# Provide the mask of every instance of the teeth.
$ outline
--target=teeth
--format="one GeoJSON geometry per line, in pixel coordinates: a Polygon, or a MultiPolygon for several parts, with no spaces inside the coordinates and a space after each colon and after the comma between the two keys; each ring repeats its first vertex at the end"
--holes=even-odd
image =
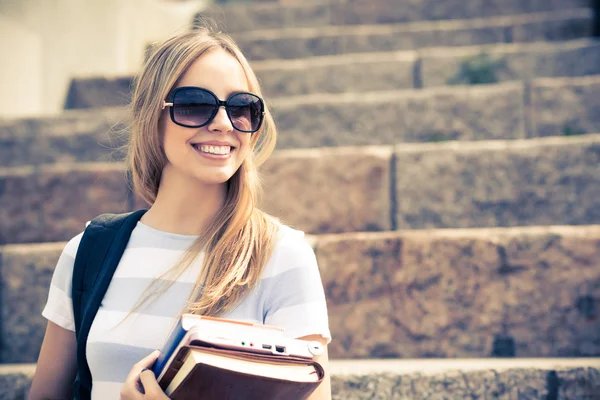
{"type": "Polygon", "coordinates": [[[197,144],[196,148],[203,152],[211,154],[222,155],[230,154],[231,148],[230,146],[222,146],[202,145],[198,146],[197,144]]]}

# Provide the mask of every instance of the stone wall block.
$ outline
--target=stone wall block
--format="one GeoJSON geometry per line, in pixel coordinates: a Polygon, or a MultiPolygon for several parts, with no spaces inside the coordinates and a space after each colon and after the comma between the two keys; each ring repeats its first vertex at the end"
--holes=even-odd
{"type": "Polygon", "coordinates": [[[326,2],[321,4],[316,3],[306,6],[287,7],[283,6],[282,11],[284,15],[285,22],[285,26],[290,27],[308,27],[325,26],[329,25],[332,17],[331,14],[331,5],[326,2]]]}
{"type": "Polygon", "coordinates": [[[403,120],[405,112],[405,106],[401,94],[397,95],[384,94],[375,92],[362,95],[350,94],[340,97],[335,97],[329,102],[326,95],[308,98],[304,101],[290,102],[286,103],[274,102],[274,114],[279,133],[277,146],[281,149],[300,148],[311,148],[327,146],[346,146],[391,144],[402,141],[403,120]]]}
{"type": "Polygon", "coordinates": [[[386,373],[367,375],[354,375],[332,376],[332,398],[336,400],[389,399],[440,400],[449,398],[460,399],[472,398],[517,399],[532,399],[545,398],[570,399],[585,398],[594,399],[600,387],[600,372],[596,367],[580,368],[553,368],[543,369],[525,367],[502,370],[489,369],[485,370],[447,371],[435,374],[425,373],[410,373],[397,375],[386,373]]]}
{"type": "Polygon", "coordinates": [[[86,222],[103,213],[117,213],[129,211],[131,207],[131,194],[127,184],[125,170],[121,164],[87,164],[82,166],[72,165],[61,165],[41,171],[40,178],[40,195],[42,203],[42,213],[43,223],[40,232],[40,241],[55,241],[68,240],[84,230],[86,222]]]}
{"type": "Polygon", "coordinates": [[[416,141],[479,140],[514,139],[525,137],[524,126],[524,85],[511,83],[497,86],[490,85],[474,87],[438,88],[424,91],[413,92],[407,97],[405,125],[405,141],[416,141]]]}
{"type": "Polygon", "coordinates": [[[125,106],[131,102],[132,90],[132,76],[123,76],[121,77],[105,77],[83,78],[75,78],[71,80],[70,86],[68,91],[66,103],[64,107],[66,109],[97,108],[106,107],[125,106]]]}
{"type": "Polygon", "coordinates": [[[36,363],[48,320],[42,317],[41,313],[47,301],[51,278],[64,244],[60,244],[28,245],[16,245],[0,247],[1,297],[2,329],[0,357],[0,363],[36,363]]]}
{"type": "MultiPolygon", "coordinates": [[[[498,3],[497,8],[503,8],[487,20],[460,20],[426,21],[422,19],[409,25],[396,24],[359,27],[343,26],[303,28],[301,30],[265,31],[250,33],[233,33],[236,40],[250,60],[285,59],[323,55],[409,50],[428,48],[499,44],[510,42],[562,41],[590,37],[593,17],[587,8],[530,15],[522,15],[511,18],[504,16],[504,4],[498,3]]],[[[435,2],[426,10],[433,10],[439,7],[448,7],[447,2],[435,2]]],[[[473,9],[468,14],[478,14],[477,9],[473,9]]],[[[343,4],[335,7],[348,8],[343,4]]],[[[362,18],[369,18],[366,13],[362,18]]],[[[395,5],[394,11],[400,6],[395,5]]],[[[456,9],[463,9],[462,5],[456,9]]]]}
{"type": "Polygon", "coordinates": [[[562,41],[575,39],[592,36],[593,22],[593,16],[590,10],[585,8],[561,12],[561,17],[544,19],[545,18],[534,18],[522,24],[515,24],[511,29],[512,42],[558,41],[562,41]]]}
{"type": "Polygon", "coordinates": [[[533,127],[534,136],[571,136],[586,133],[600,133],[600,114],[596,111],[600,109],[600,98],[597,94],[600,89],[600,78],[593,76],[580,78],[565,78],[561,80],[539,80],[533,83],[531,96],[533,127]]]}
{"type": "Polygon", "coordinates": [[[540,140],[535,146],[530,142],[469,144],[459,143],[430,147],[428,151],[413,151],[414,147],[401,147],[397,154],[397,226],[403,229],[488,227],[600,223],[599,160],[598,137],[592,136],[587,138],[540,140]]]}
{"type": "Polygon", "coordinates": [[[367,61],[353,57],[346,57],[345,64],[333,58],[319,62],[312,62],[308,60],[300,60],[294,63],[283,62],[279,65],[258,66],[255,70],[259,78],[263,92],[268,97],[301,95],[316,93],[334,93],[402,89],[413,88],[413,77],[414,61],[406,57],[401,59],[382,54],[367,61]]]}
{"type": "Polygon", "coordinates": [[[600,302],[598,261],[600,238],[599,226],[586,227],[526,228],[459,231],[401,232],[373,234],[356,234],[334,237],[323,237],[317,240],[316,250],[328,302],[331,329],[334,340],[329,346],[331,357],[360,358],[482,357],[494,355],[496,337],[507,337],[513,340],[517,357],[595,356],[600,351],[598,344],[599,321],[593,313],[600,302]]]}
{"type": "Polygon", "coordinates": [[[460,75],[461,67],[470,60],[479,57],[482,61],[485,56],[489,61],[489,71],[493,73],[497,82],[503,82],[513,80],[521,80],[528,81],[540,77],[571,77],[600,74],[600,45],[594,42],[585,40],[577,43],[559,44],[533,44],[496,46],[492,47],[485,46],[454,49],[450,50],[446,49],[426,50],[420,52],[421,60],[421,74],[424,87],[441,86],[449,84],[460,75]]]}
{"type": "Polygon", "coordinates": [[[36,136],[38,129],[38,119],[30,118],[0,120],[0,158],[2,167],[8,167],[21,166],[27,164],[34,164],[41,156],[38,151],[40,150],[36,143],[36,136]]]}
{"type": "Polygon", "coordinates": [[[600,354],[598,311],[600,303],[599,245],[600,239],[595,228],[584,229],[569,235],[551,234],[541,240],[532,241],[530,236],[525,235],[508,238],[501,245],[507,256],[499,270],[505,276],[507,288],[505,298],[506,304],[505,317],[509,332],[518,332],[519,338],[516,343],[517,354],[552,354],[559,357],[586,357],[600,354]],[[522,329],[526,324],[530,329],[522,329]]]}
{"type": "Polygon", "coordinates": [[[8,120],[0,123],[0,156],[6,154],[6,158],[2,158],[2,166],[31,166],[55,163],[60,163],[121,160],[123,156],[122,146],[127,142],[129,133],[126,128],[126,111],[119,107],[87,110],[73,110],[67,111],[58,116],[47,116],[34,119],[20,119],[8,120]]]}
{"type": "Polygon", "coordinates": [[[420,35],[426,35],[419,32],[413,33],[408,33],[404,31],[391,29],[386,32],[367,32],[363,34],[345,35],[339,39],[342,44],[345,53],[364,53],[390,51],[411,50],[415,48],[415,43],[420,35]]]}
{"type": "Polygon", "coordinates": [[[42,203],[40,195],[38,178],[34,167],[21,167],[15,168],[0,170],[0,244],[7,243],[25,243],[38,241],[40,228],[40,224],[42,219],[41,211],[42,203]]]}
{"type": "Polygon", "coordinates": [[[366,149],[344,149],[329,151],[321,149],[308,152],[281,152],[271,157],[262,169],[265,186],[264,210],[280,218],[285,223],[310,233],[331,233],[357,231],[377,231],[391,229],[389,181],[391,149],[366,149]]]}
{"type": "Polygon", "coordinates": [[[35,364],[28,364],[24,365],[0,365],[0,400],[22,400],[27,398],[32,379],[35,371],[35,364]]]}
{"type": "Polygon", "coordinates": [[[287,4],[276,4],[225,5],[211,8],[198,14],[215,19],[225,26],[229,32],[243,32],[252,30],[303,27],[321,27],[329,25],[345,25],[386,24],[432,20],[448,20],[523,14],[544,11],[559,11],[590,6],[583,0],[553,0],[549,1],[535,0],[525,2],[516,0],[505,1],[493,0],[470,0],[464,3],[457,0],[440,2],[433,0],[407,0],[400,3],[394,0],[351,0],[347,1],[336,1],[287,4]]]}

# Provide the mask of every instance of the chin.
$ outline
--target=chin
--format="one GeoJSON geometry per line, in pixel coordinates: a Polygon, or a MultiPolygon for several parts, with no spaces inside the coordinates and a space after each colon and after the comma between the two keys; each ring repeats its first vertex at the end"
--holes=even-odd
{"type": "Polygon", "coordinates": [[[194,176],[195,179],[202,184],[215,185],[225,184],[232,176],[232,174],[221,173],[209,174],[211,175],[203,174],[199,174],[194,176]]]}

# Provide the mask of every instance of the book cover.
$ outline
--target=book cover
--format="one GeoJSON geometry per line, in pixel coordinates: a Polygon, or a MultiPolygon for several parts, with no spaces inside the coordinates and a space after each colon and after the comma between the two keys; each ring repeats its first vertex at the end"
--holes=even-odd
{"type": "Polygon", "coordinates": [[[152,368],[155,375],[159,380],[164,374],[165,368],[174,357],[178,349],[186,344],[184,340],[189,333],[195,330],[203,330],[215,335],[233,332],[240,334],[246,333],[256,335],[257,333],[268,336],[283,336],[284,329],[273,326],[249,322],[210,317],[188,314],[183,314],[179,319],[172,330],[164,344],[159,357],[152,368]]]}

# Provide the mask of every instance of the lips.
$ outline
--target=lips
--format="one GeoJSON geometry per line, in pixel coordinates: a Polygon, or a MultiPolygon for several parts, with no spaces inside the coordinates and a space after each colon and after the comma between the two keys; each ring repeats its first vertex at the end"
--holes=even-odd
{"type": "Polygon", "coordinates": [[[200,145],[219,146],[228,146],[234,148],[236,147],[234,145],[230,143],[225,141],[220,141],[212,140],[210,141],[202,142],[198,142],[192,143],[193,146],[200,145]]]}
{"type": "Polygon", "coordinates": [[[201,144],[195,144],[197,145],[193,145],[195,149],[203,153],[218,155],[229,155],[234,148],[230,146],[220,146],[201,144]]]}

